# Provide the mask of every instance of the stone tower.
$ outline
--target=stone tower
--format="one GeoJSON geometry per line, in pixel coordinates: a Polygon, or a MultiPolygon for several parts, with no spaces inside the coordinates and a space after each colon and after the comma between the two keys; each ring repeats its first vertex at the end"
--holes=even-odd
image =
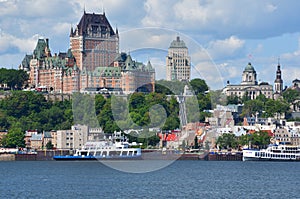
{"type": "Polygon", "coordinates": [[[71,50],[76,60],[76,62],[80,70],[84,68],[89,71],[93,71],[97,67],[104,67],[108,66],[113,63],[114,60],[118,54],[119,50],[119,39],[118,30],[114,31],[104,13],[103,14],[87,13],[85,11],[79,23],[74,30],[71,27],[70,36],[70,44],[71,50]]]}

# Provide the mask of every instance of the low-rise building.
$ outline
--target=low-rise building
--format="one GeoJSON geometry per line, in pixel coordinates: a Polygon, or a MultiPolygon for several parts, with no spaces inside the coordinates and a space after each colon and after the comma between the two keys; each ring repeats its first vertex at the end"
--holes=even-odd
{"type": "Polygon", "coordinates": [[[33,135],[37,135],[38,133],[38,131],[36,130],[27,130],[25,133],[24,142],[25,140],[25,148],[30,149],[32,148],[31,143],[31,139],[33,135]]]}
{"type": "Polygon", "coordinates": [[[57,133],[57,148],[60,149],[71,149],[69,150],[75,149],[82,148],[87,141],[88,139],[88,126],[84,125],[73,125],[70,130],[58,130],[57,133]]]}
{"type": "Polygon", "coordinates": [[[300,132],[295,129],[293,129],[286,127],[276,128],[274,135],[274,139],[278,142],[283,144],[300,145],[300,132]]]}
{"type": "Polygon", "coordinates": [[[33,134],[30,139],[30,148],[34,150],[42,149],[44,145],[43,140],[43,134],[41,133],[39,134],[33,134]]]}
{"type": "Polygon", "coordinates": [[[51,131],[44,131],[43,134],[43,139],[44,147],[46,147],[46,146],[50,141],[52,144],[54,149],[57,148],[57,132],[53,130],[51,131]]]}

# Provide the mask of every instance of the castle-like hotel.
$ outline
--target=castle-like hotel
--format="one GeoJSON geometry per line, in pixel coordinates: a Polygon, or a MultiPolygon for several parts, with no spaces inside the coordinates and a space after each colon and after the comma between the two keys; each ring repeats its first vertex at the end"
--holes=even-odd
{"type": "Polygon", "coordinates": [[[83,16],[75,29],[71,28],[70,35],[70,49],[65,53],[52,54],[49,47],[49,39],[39,39],[32,55],[26,55],[23,60],[19,68],[29,72],[29,80],[28,84],[30,87],[56,93],[71,93],[75,92],[94,93],[107,92],[120,94],[121,93],[128,94],[137,91],[146,92],[150,92],[154,91],[155,75],[155,71],[150,62],[144,64],[133,60],[129,54],[123,53],[119,53],[119,37],[118,30],[114,31],[107,19],[105,13],[101,14],[92,14],[84,12],[83,16]]]}

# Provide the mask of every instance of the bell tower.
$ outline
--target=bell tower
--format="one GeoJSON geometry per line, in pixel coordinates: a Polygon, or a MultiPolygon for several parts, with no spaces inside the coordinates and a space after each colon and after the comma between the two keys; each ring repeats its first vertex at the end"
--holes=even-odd
{"type": "Polygon", "coordinates": [[[283,81],[281,75],[281,71],[280,66],[281,68],[279,61],[278,64],[276,74],[276,78],[274,82],[274,89],[275,93],[281,95],[283,90],[283,81]]]}

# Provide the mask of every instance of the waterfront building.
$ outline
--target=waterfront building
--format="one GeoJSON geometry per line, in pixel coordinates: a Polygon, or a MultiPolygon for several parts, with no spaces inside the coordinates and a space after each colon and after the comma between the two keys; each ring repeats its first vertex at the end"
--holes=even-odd
{"type": "Polygon", "coordinates": [[[274,135],[274,139],[279,143],[281,143],[293,145],[300,145],[300,132],[294,129],[293,129],[286,127],[276,128],[274,135]]]}
{"type": "Polygon", "coordinates": [[[172,41],[169,48],[168,49],[168,55],[166,58],[166,80],[170,81],[173,80],[181,80],[179,81],[185,80],[189,81],[190,79],[191,63],[191,59],[189,55],[188,54],[188,49],[184,41],[180,39],[179,35],[176,39],[172,41]]]}
{"type": "Polygon", "coordinates": [[[257,74],[254,68],[251,64],[252,63],[248,63],[248,64],[245,68],[242,75],[242,82],[239,84],[231,84],[228,80],[227,85],[223,90],[223,92],[228,96],[237,96],[241,98],[244,96],[248,96],[250,99],[254,99],[261,94],[265,95],[268,98],[273,98],[273,89],[272,85],[271,85],[266,82],[257,83],[257,74]]]}
{"type": "Polygon", "coordinates": [[[43,147],[43,134],[39,133],[41,134],[33,134],[30,139],[30,149],[36,150],[44,148],[43,147]]]}
{"type": "Polygon", "coordinates": [[[105,137],[105,135],[103,130],[100,126],[99,128],[89,128],[88,137],[88,141],[100,141],[104,139],[105,137]]]}
{"type": "Polygon", "coordinates": [[[47,144],[47,143],[51,142],[53,146],[53,148],[57,148],[57,132],[53,130],[51,131],[44,131],[43,134],[43,144],[45,148],[47,144]]]}
{"type": "Polygon", "coordinates": [[[25,133],[24,139],[25,143],[25,147],[28,149],[31,149],[31,138],[33,135],[37,135],[38,133],[38,131],[36,130],[27,130],[25,133]]]}
{"type": "Polygon", "coordinates": [[[60,149],[77,149],[82,148],[87,141],[88,135],[88,126],[84,125],[73,125],[70,130],[58,130],[57,133],[57,148],[60,149]]]}

